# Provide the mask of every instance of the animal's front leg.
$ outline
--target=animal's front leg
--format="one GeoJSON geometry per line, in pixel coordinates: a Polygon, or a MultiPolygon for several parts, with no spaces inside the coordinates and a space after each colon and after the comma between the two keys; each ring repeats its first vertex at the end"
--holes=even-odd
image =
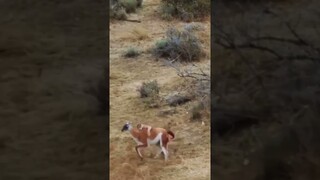
{"type": "Polygon", "coordinates": [[[158,158],[159,156],[162,152],[162,148],[159,148],[159,149],[155,157],[153,158],[158,158]]]}
{"type": "Polygon", "coordinates": [[[168,153],[167,149],[163,146],[161,147],[164,154],[164,158],[166,162],[168,159],[168,153]]]}
{"type": "Polygon", "coordinates": [[[142,161],[143,158],[139,149],[140,148],[147,147],[147,144],[142,144],[144,145],[139,145],[135,147],[137,153],[140,157],[142,161]]]}

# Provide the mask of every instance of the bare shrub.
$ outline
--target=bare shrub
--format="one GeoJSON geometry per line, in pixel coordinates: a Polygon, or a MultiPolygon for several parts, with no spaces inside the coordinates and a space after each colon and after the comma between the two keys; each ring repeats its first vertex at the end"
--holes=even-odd
{"type": "Polygon", "coordinates": [[[174,17],[189,22],[187,21],[199,20],[204,17],[209,15],[211,11],[211,7],[210,0],[162,0],[161,12],[161,16],[166,19],[170,17],[169,19],[174,17]]]}
{"type": "Polygon", "coordinates": [[[200,67],[194,64],[191,65],[183,68],[181,67],[183,66],[178,64],[180,63],[172,63],[169,61],[165,62],[177,71],[178,76],[188,79],[190,81],[186,81],[189,83],[187,91],[190,96],[194,100],[196,100],[196,104],[192,106],[190,110],[189,109],[190,116],[190,120],[200,120],[203,116],[204,115],[210,115],[211,105],[211,86],[210,88],[211,83],[210,68],[209,63],[205,66],[204,67],[200,67]]]}
{"type": "Polygon", "coordinates": [[[192,61],[196,61],[200,59],[204,53],[201,44],[199,40],[192,32],[184,30],[180,31],[174,28],[170,28],[166,33],[167,38],[156,42],[156,44],[153,50],[153,54],[157,57],[162,57],[180,60],[181,61],[191,62],[192,61]]]}

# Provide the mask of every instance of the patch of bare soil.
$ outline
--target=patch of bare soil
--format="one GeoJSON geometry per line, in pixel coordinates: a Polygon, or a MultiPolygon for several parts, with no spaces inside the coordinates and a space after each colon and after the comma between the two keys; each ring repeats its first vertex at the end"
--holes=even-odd
{"type": "MultiPolygon", "coordinates": [[[[190,103],[175,108],[176,113],[168,116],[159,116],[159,112],[169,107],[161,106],[157,108],[150,108],[145,105],[140,98],[136,90],[142,82],[147,81],[157,80],[160,87],[160,95],[163,96],[172,92],[183,82],[174,69],[165,65],[160,61],[156,61],[148,50],[153,47],[156,41],[164,38],[166,30],[171,26],[182,27],[185,23],[177,21],[168,22],[161,19],[157,13],[160,4],[159,0],[144,1],[142,8],[132,17],[128,17],[141,20],[141,23],[135,23],[123,21],[114,21],[110,23],[110,179],[114,180],[133,179],[210,179],[210,131],[209,116],[204,119],[205,124],[189,122],[190,115],[187,113],[190,103]],[[176,134],[176,138],[173,142],[169,144],[169,159],[166,164],[161,156],[158,160],[153,158],[155,150],[152,146],[144,150],[144,161],[141,161],[134,149],[136,145],[129,133],[122,133],[121,129],[126,121],[130,121],[135,125],[140,122],[155,127],[163,127],[171,130],[176,134]],[[140,56],[133,58],[125,58],[121,55],[130,47],[134,47],[142,51],[140,56]]],[[[210,51],[210,19],[204,22],[201,22],[205,28],[200,38],[203,40],[206,51],[210,51]]],[[[197,64],[201,64],[208,60],[202,60],[197,64]]]]}

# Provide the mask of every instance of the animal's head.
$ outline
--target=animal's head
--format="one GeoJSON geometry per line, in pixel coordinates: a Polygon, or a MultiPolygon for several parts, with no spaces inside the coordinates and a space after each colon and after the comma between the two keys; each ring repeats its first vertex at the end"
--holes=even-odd
{"type": "Polygon", "coordinates": [[[126,122],[121,131],[123,132],[126,131],[130,130],[132,127],[131,122],[126,122]]]}

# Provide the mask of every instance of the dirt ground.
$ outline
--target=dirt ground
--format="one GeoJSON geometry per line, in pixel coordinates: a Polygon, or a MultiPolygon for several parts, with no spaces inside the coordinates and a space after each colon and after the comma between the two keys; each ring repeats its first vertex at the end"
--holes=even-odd
{"type": "MultiPolygon", "coordinates": [[[[162,117],[157,114],[162,110],[169,108],[165,105],[158,108],[149,108],[145,106],[136,90],[143,81],[157,80],[160,86],[160,95],[163,96],[177,89],[183,82],[174,69],[165,65],[161,61],[157,61],[147,49],[152,48],[157,40],[164,38],[166,30],[171,26],[178,27],[182,27],[185,23],[178,21],[165,21],[160,18],[157,12],[161,0],[150,0],[143,3],[143,8],[139,9],[137,13],[130,15],[129,19],[139,19],[142,23],[136,23],[120,21],[114,21],[110,22],[110,179],[114,180],[133,179],[143,179],[147,180],[158,179],[210,179],[210,129],[209,118],[203,119],[205,126],[198,122],[190,122],[189,118],[190,114],[187,113],[190,103],[176,108],[177,113],[170,116],[162,117]],[[153,159],[155,151],[154,147],[147,148],[144,152],[145,159],[142,162],[138,157],[134,149],[136,145],[129,133],[122,133],[121,130],[126,121],[131,121],[134,125],[138,123],[144,123],[156,127],[170,128],[176,135],[176,139],[169,146],[169,161],[165,164],[163,158],[153,159]],[[121,55],[128,47],[135,47],[144,52],[136,58],[125,58],[121,55]]],[[[208,19],[201,23],[205,26],[202,36],[203,42],[206,50],[210,52],[210,20],[208,19]]],[[[198,65],[208,63],[209,57],[200,61],[198,65]]]]}

